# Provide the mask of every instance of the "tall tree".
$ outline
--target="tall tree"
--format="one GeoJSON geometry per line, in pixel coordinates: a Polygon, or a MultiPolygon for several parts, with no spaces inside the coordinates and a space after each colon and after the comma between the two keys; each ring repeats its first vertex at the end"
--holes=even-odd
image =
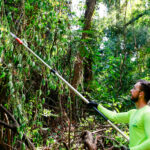
{"type": "MultiPolygon", "coordinates": [[[[86,51],[85,52],[85,47],[84,42],[81,42],[80,45],[79,51],[77,53],[76,60],[74,66],[74,73],[73,78],[71,84],[72,82],[73,87],[77,89],[77,88],[82,77],[83,69],[83,60],[86,58],[84,58],[86,51]]],[[[82,36],[81,41],[84,41],[88,36],[89,35],[85,32],[88,30],[90,30],[91,26],[91,22],[95,7],[96,3],[96,0],[86,0],[86,9],[84,19],[84,24],[82,36]]],[[[76,105],[77,103],[75,98],[75,94],[72,92],[71,91],[73,106],[72,104],[73,118],[76,117],[76,105]]],[[[91,78],[91,74],[86,77],[88,80],[90,75],[90,79],[91,78]]],[[[90,69],[91,65],[87,67],[86,68],[90,69]]]]}

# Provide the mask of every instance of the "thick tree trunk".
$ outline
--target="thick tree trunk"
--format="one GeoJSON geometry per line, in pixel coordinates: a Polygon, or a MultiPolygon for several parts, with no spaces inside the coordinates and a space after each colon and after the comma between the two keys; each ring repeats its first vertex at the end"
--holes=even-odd
{"type": "MultiPolygon", "coordinates": [[[[92,56],[90,55],[84,59],[84,88],[87,92],[88,91],[90,90],[89,86],[91,81],[92,81],[93,74],[92,73],[92,56]]],[[[84,30],[90,30],[91,28],[91,23],[92,15],[93,15],[96,3],[96,0],[87,0],[86,2],[87,8],[85,14],[85,26],[84,30]]],[[[88,33],[83,33],[82,38],[85,39],[91,35],[86,34],[88,33]]],[[[83,53],[85,53],[84,51],[83,53]]]]}
{"type": "MultiPolygon", "coordinates": [[[[83,58],[80,54],[79,52],[76,57],[76,60],[74,66],[74,75],[71,83],[74,88],[77,89],[78,86],[82,76],[83,62],[83,58]]],[[[75,120],[77,119],[77,113],[76,109],[77,101],[76,103],[75,93],[72,91],[70,91],[71,95],[71,99],[73,103],[72,104],[72,119],[75,120]]]]}
{"type": "Polygon", "coordinates": [[[84,89],[85,91],[90,92],[90,87],[93,76],[92,69],[92,64],[93,60],[92,62],[92,56],[90,56],[87,58],[86,59],[84,62],[84,89]]]}
{"type": "MultiPolygon", "coordinates": [[[[83,71],[83,61],[85,53],[86,53],[84,49],[84,45],[85,44],[81,43],[80,49],[78,53],[77,54],[75,63],[74,68],[74,75],[71,83],[73,86],[73,87],[77,89],[78,86],[80,81],[81,81],[81,79],[83,71]]],[[[86,8],[84,22],[84,26],[83,30],[85,31],[86,30],[90,30],[91,26],[91,21],[93,13],[95,8],[96,2],[96,0],[86,0],[86,6],[87,6],[86,8]]],[[[75,94],[71,91],[71,98],[73,103],[72,105],[73,115],[73,119],[76,119],[76,115],[77,113],[76,109],[77,103],[75,98],[75,94]]],[[[83,32],[81,42],[82,40],[87,38],[88,34],[83,32]]]]}

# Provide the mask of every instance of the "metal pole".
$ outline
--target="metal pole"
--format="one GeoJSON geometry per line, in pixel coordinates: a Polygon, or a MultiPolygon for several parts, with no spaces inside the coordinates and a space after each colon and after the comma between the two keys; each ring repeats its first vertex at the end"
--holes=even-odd
{"type": "MultiPolygon", "coordinates": [[[[25,47],[26,47],[26,49],[30,52],[38,59],[46,66],[49,68],[52,73],[53,73],[60,79],[65,83],[67,84],[69,88],[75,92],[87,105],[89,102],[84,96],[80,93],[69,83],[61,76],[54,70],[45,62],[35,53],[20,39],[15,35],[11,32],[10,33],[11,35],[17,42],[25,47]]],[[[93,107],[93,109],[105,119],[112,127],[116,130],[128,141],[129,141],[129,137],[124,134],[120,129],[109,120],[108,119],[105,115],[100,112],[96,107],[93,107]]]]}

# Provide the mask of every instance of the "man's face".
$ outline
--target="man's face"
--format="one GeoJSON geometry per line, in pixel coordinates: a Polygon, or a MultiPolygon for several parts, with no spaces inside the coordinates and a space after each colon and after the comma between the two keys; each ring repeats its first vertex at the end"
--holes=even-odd
{"type": "Polygon", "coordinates": [[[130,93],[131,91],[131,99],[133,102],[137,102],[139,98],[140,88],[141,84],[140,86],[140,82],[139,82],[135,84],[133,88],[134,89],[131,89],[130,93]]]}

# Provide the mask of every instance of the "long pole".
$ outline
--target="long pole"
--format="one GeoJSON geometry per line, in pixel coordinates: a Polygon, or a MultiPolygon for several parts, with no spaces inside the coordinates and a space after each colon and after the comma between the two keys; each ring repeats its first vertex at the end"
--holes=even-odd
{"type": "MultiPolygon", "coordinates": [[[[28,47],[25,43],[14,34],[11,32],[10,33],[10,34],[18,43],[22,45],[30,52],[38,59],[46,66],[49,68],[52,73],[53,73],[66,84],[67,84],[69,88],[73,91],[87,104],[90,102],[80,93],[69,83],[60,75],[59,75],[57,71],[53,70],[47,63],[42,60],[44,59],[42,59],[28,47]]],[[[124,134],[120,129],[109,120],[108,119],[105,115],[100,112],[96,107],[93,107],[93,109],[105,119],[112,127],[116,130],[128,141],[129,141],[129,137],[124,134]]]]}

